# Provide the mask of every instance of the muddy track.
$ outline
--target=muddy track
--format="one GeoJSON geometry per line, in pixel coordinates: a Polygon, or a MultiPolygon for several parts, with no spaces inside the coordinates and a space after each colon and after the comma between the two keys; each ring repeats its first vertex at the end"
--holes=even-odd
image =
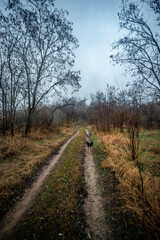
{"type": "MultiPolygon", "coordinates": [[[[90,239],[99,240],[97,239],[103,240],[110,239],[109,235],[110,232],[108,227],[107,227],[105,219],[104,202],[98,181],[98,174],[96,170],[96,166],[93,160],[93,156],[91,152],[88,151],[87,147],[86,145],[85,151],[84,172],[85,176],[85,180],[88,193],[88,197],[86,198],[85,199],[85,204],[84,208],[86,216],[87,223],[88,225],[87,232],[90,239]]],[[[89,140],[88,135],[88,130],[84,130],[86,131],[86,141],[88,141],[89,140]]]]}
{"type": "Polygon", "coordinates": [[[69,143],[70,143],[73,138],[77,135],[79,131],[77,131],[76,134],[71,137],[60,149],[58,154],[54,155],[50,162],[46,167],[45,165],[39,177],[33,183],[31,187],[25,189],[24,193],[22,197],[15,205],[6,215],[3,220],[0,224],[0,239],[4,239],[4,236],[10,235],[11,234],[13,229],[16,225],[21,219],[23,214],[27,211],[35,199],[37,195],[41,189],[42,185],[44,181],[59,159],[69,143]]]}

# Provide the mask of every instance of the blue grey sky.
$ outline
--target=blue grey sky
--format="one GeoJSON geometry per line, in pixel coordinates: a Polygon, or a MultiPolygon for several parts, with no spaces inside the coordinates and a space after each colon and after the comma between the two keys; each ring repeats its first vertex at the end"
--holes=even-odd
{"type": "Polygon", "coordinates": [[[75,94],[80,97],[84,97],[88,98],[90,94],[99,90],[104,91],[106,87],[107,83],[111,85],[117,85],[115,79],[116,79],[120,87],[124,87],[127,79],[124,75],[124,68],[117,65],[115,66],[111,63],[109,56],[113,54],[111,44],[116,40],[120,39],[119,25],[117,13],[118,13],[121,2],[121,0],[56,0],[55,4],[57,8],[62,8],[68,11],[69,13],[68,19],[73,22],[73,32],[79,41],[80,48],[75,51],[76,57],[75,69],[80,70],[81,72],[81,87],[80,92],[75,94]]]}

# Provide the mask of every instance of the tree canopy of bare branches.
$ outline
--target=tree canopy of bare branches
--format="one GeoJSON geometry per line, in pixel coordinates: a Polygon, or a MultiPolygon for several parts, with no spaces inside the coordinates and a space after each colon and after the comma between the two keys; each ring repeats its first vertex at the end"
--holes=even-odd
{"type": "Polygon", "coordinates": [[[120,25],[120,29],[124,29],[124,36],[113,44],[113,49],[119,50],[116,54],[111,56],[112,60],[117,63],[126,64],[128,70],[140,83],[149,88],[160,97],[160,36],[159,32],[160,22],[160,5],[159,0],[146,0],[140,1],[122,0],[121,10],[118,14],[120,25]],[[154,24],[152,20],[149,19],[154,18],[155,20],[154,24]],[[147,16],[148,12],[150,13],[150,17],[147,16]],[[145,11],[145,10],[149,8],[149,11],[145,11]],[[156,21],[156,27],[155,25],[156,21]]]}
{"type": "Polygon", "coordinates": [[[47,96],[54,93],[55,95],[67,90],[68,86],[72,87],[73,91],[77,91],[80,87],[80,71],[73,71],[74,60],[75,58],[74,51],[78,46],[78,41],[72,34],[72,23],[66,19],[68,14],[66,11],[56,9],[54,5],[54,1],[46,0],[34,0],[16,1],[10,0],[6,6],[6,10],[5,14],[1,13],[0,19],[1,29],[0,33],[2,41],[0,42],[1,46],[1,78],[0,87],[4,86],[8,86],[8,92],[10,93],[7,97],[9,102],[10,116],[10,125],[12,125],[17,104],[22,99],[24,100],[26,111],[26,122],[25,135],[30,130],[33,113],[41,101],[47,96]],[[6,75],[2,74],[5,66],[6,68],[6,75]],[[4,56],[4,61],[2,58],[4,56]]]}

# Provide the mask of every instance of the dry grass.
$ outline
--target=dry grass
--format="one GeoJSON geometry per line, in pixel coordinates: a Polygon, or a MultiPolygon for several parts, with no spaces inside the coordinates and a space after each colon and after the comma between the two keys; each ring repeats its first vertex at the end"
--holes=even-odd
{"type": "Polygon", "coordinates": [[[73,134],[74,130],[70,128],[68,129],[58,129],[58,131],[50,132],[46,131],[38,130],[34,132],[27,138],[20,136],[22,135],[16,135],[13,139],[12,137],[8,137],[1,139],[0,146],[0,207],[2,202],[3,202],[16,192],[16,187],[21,185],[27,178],[31,176],[37,167],[45,161],[47,157],[49,157],[53,152],[57,150],[60,146],[67,138],[73,134]]]}
{"type": "Polygon", "coordinates": [[[120,182],[119,187],[121,189],[122,197],[125,201],[125,207],[132,212],[132,215],[139,219],[139,223],[143,225],[154,233],[156,238],[158,239],[158,235],[160,232],[160,181],[159,177],[153,177],[150,173],[146,171],[142,173],[143,178],[144,190],[143,195],[141,189],[142,185],[138,168],[134,162],[129,160],[129,153],[130,149],[129,148],[128,139],[123,135],[119,133],[114,133],[116,134],[100,135],[101,140],[108,154],[107,159],[102,162],[102,167],[109,167],[113,171],[114,171],[116,176],[120,182]]]}
{"type": "Polygon", "coordinates": [[[152,152],[154,152],[156,154],[160,154],[160,144],[156,145],[158,146],[151,146],[151,148],[150,148],[152,152]]]}

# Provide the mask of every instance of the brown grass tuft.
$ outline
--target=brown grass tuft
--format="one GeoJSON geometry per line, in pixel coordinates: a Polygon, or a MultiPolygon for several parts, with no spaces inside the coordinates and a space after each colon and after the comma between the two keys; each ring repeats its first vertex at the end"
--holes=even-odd
{"type": "Polygon", "coordinates": [[[151,146],[150,150],[154,153],[156,154],[160,154],[160,144],[156,145],[158,146],[151,146]]]}
{"type": "Polygon", "coordinates": [[[18,135],[13,138],[14,137],[6,137],[5,139],[1,139],[0,144],[0,161],[2,162],[4,159],[16,156],[20,154],[20,153],[26,149],[28,149],[30,144],[29,143],[25,138],[23,138],[19,135],[18,135]]]}

